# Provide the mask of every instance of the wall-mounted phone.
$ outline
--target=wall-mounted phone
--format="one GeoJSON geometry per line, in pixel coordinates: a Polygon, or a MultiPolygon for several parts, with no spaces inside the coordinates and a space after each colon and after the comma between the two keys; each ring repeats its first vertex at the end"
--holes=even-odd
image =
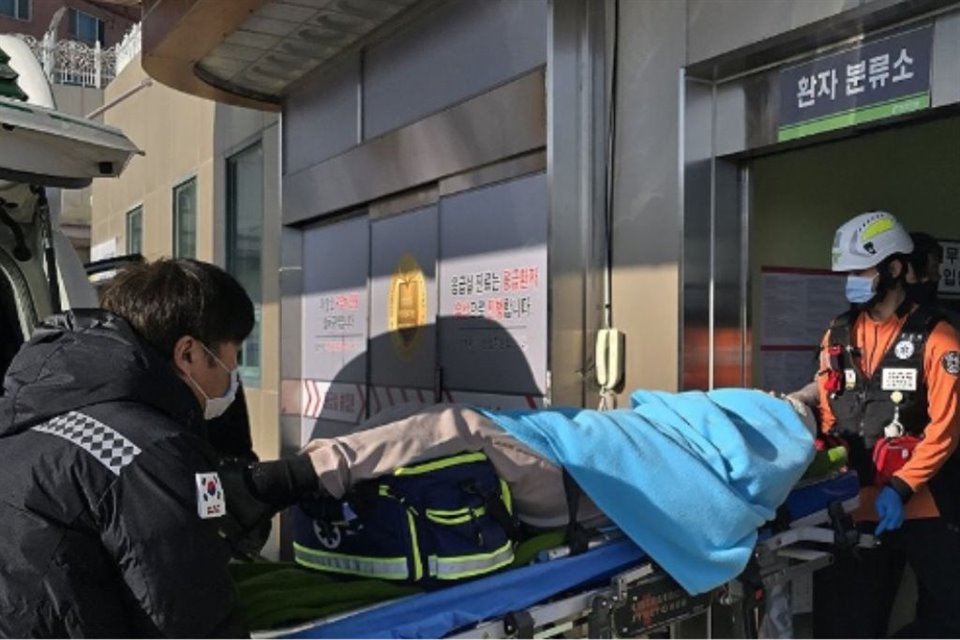
{"type": "Polygon", "coordinates": [[[599,329],[596,342],[595,361],[598,386],[604,391],[613,391],[622,385],[624,374],[625,344],[625,334],[614,328],[599,329]]]}

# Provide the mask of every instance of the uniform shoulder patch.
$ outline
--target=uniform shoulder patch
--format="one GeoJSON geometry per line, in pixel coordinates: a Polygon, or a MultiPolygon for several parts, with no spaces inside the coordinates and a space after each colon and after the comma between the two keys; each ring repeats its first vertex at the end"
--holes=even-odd
{"type": "Polygon", "coordinates": [[[223,488],[217,472],[195,474],[197,490],[197,504],[198,514],[201,519],[207,519],[220,517],[226,515],[226,508],[223,488]]]}
{"type": "Polygon", "coordinates": [[[915,348],[913,342],[909,340],[902,340],[895,345],[895,354],[898,359],[909,359],[915,352],[915,348]]]}
{"type": "Polygon", "coordinates": [[[943,355],[941,360],[943,368],[948,374],[955,375],[960,374],[960,352],[956,351],[950,351],[943,355]]]}

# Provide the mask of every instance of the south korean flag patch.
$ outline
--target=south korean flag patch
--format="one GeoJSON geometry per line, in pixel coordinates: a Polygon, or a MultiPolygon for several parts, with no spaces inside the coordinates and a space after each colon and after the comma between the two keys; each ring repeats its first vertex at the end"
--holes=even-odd
{"type": "Polygon", "coordinates": [[[942,366],[947,373],[955,376],[960,374],[960,354],[956,351],[950,351],[943,355],[942,360],[942,366]]]}
{"type": "Polygon", "coordinates": [[[195,474],[197,490],[197,504],[198,514],[201,519],[217,518],[226,514],[226,509],[224,493],[218,474],[215,472],[195,474]]]}

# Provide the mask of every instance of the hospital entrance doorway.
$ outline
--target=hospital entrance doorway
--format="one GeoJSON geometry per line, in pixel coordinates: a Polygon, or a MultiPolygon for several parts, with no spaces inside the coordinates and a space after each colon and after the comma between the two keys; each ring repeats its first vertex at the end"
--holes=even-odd
{"type": "MultiPolygon", "coordinates": [[[[798,390],[813,379],[818,367],[818,346],[831,319],[846,310],[845,275],[831,273],[831,251],[835,229],[858,213],[879,210],[890,212],[911,232],[924,232],[936,238],[944,249],[939,288],[940,304],[960,311],[960,116],[952,115],[911,123],[752,159],[741,166],[741,179],[746,181],[748,202],[748,344],[752,387],[783,392],[798,390]]],[[[889,631],[893,632],[913,619],[916,600],[916,580],[908,569],[891,616],[889,631]]],[[[809,632],[812,624],[813,591],[812,580],[792,585],[795,632],[809,632]]]]}
{"type": "Polygon", "coordinates": [[[815,354],[830,320],[847,309],[844,275],[830,273],[832,241],[836,228],[859,213],[880,209],[891,213],[911,232],[925,232],[937,238],[945,250],[938,295],[943,305],[960,310],[960,116],[954,115],[753,159],[745,166],[749,184],[749,281],[752,386],[784,392],[800,388],[812,379],[817,367],[815,354]]]}

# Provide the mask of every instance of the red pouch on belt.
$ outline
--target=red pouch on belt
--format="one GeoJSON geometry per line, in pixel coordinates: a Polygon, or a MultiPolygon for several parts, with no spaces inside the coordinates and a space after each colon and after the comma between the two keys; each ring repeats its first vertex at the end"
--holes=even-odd
{"type": "Polygon", "coordinates": [[[885,486],[893,475],[904,466],[911,457],[914,450],[921,438],[910,435],[905,435],[891,438],[881,438],[875,445],[873,451],[873,460],[876,470],[875,485],[879,487],[885,486]]]}

